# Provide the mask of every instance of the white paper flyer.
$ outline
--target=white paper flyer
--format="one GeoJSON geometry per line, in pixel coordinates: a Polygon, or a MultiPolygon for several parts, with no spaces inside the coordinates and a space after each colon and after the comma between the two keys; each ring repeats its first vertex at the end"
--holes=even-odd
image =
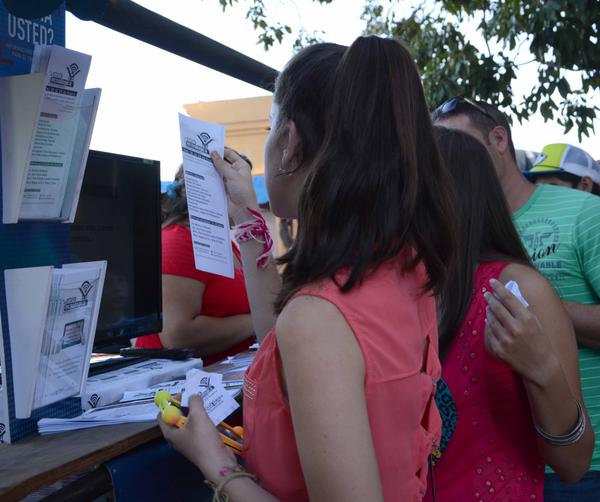
{"type": "Polygon", "coordinates": [[[192,395],[199,395],[203,398],[205,410],[215,426],[224,420],[240,406],[222,384],[222,375],[218,373],[209,373],[201,370],[193,369],[188,371],[186,376],[185,389],[182,396],[181,404],[185,407],[189,406],[189,400],[192,395]]]}
{"type": "Polygon", "coordinates": [[[210,156],[211,151],[217,151],[222,157],[224,150],[224,126],[201,121],[179,114],[180,132],[190,228],[192,237],[196,269],[232,278],[234,277],[234,271],[227,202],[227,198],[222,179],[215,169],[210,156]]]}
{"type": "Polygon", "coordinates": [[[80,393],[87,371],[89,356],[93,342],[98,308],[98,303],[101,299],[102,286],[106,268],[106,262],[95,262],[88,267],[79,267],[54,269],[48,312],[43,338],[33,403],[34,409],[80,393]]]}
{"type": "Polygon", "coordinates": [[[34,64],[33,68],[46,75],[45,86],[40,116],[36,125],[20,214],[20,219],[48,219],[60,217],[62,204],[73,150],[83,93],[91,61],[91,56],[57,46],[37,46],[34,53],[34,64]]]}

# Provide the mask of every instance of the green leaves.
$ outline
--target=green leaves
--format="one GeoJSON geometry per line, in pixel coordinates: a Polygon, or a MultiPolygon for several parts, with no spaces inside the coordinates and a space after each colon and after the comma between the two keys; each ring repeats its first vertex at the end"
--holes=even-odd
{"type": "MultiPolygon", "coordinates": [[[[568,131],[576,126],[580,138],[593,132],[593,122],[600,108],[587,105],[586,96],[600,88],[600,2],[595,0],[439,0],[434,2],[430,0],[365,0],[361,18],[365,23],[364,33],[399,36],[410,46],[421,74],[426,95],[432,108],[453,96],[462,95],[496,104],[522,123],[539,110],[545,120],[555,120],[568,131]],[[523,97],[514,95],[512,90],[518,69],[530,63],[536,63],[538,83],[523,97]],[[520,48],[528,48],[534,59],[525,63],[519,55],[520,48]],[[577,76],[582,86],[573,88],[573,79],[567,80],[567,73],[577,76]],[[395,17],[397,10],[405,13],[404,17],[395,17]],[[480,38],[485,45],[475,43],[480,38]]],[[[243,0],[248,7],[247,15],[258,34],[258,42],[267,50],[293,31],[289,25],[273,20],[263,0],[243,0]]],[[[301,28],[294,43],[295,50],[320,40],[323,32],[310,33],[301,28]]],[[[218,0],[224,10],[242,0],[218,0]]],[[[329,4],[334,0],[312,0],[316,3],[329,4]]]]}

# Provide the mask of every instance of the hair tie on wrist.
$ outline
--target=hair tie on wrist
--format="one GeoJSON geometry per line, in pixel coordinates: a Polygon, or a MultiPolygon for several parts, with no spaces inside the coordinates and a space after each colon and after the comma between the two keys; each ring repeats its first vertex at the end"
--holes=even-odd
{"type": "Polygon", "coordinates": [[[256,260],[257,268],[265,268],[268,262],[268,259],[273,247],[273,241],[265,220],[261,213],[250,208],[246,208],[249,213],[254,217],[252,220],[234,226],[234,240],[239,243],[247,242],[252,239],[263,244],[263,251],[256,260]]]}

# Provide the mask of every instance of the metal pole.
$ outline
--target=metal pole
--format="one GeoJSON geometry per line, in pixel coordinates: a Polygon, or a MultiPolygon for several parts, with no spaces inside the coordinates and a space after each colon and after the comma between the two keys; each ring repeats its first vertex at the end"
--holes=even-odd
{"type": "Polygon", "coordinates": [[[273,91],[277,71],[251,58],[190,29],[172,21],[129,0],[67,0],[67,9],[81,19],[93,21],[104,26],[220,72],[269,91],[273,91]]]}

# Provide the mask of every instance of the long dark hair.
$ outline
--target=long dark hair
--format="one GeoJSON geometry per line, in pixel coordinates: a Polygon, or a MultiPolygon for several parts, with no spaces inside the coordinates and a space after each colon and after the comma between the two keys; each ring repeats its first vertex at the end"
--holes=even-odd
{"type": "MultiPolygon", "coordinates": [[[[408,50],[396,40],[371,36],[358,38],[344,53],[332,74],[333,82],[329,95],[320,97],[328,109],[323,140],[313,162],[307,166],[306,182],[300,197],[297,237],[292,247],[280,261],[285,264],[282,290],[275,307],[280,311],[293,294],[308,283],[327,277],[335,279],[337,270],[348,268],[349,275],[339,287],[347,292],[379,265],[409,249],[415,252],[403,262],[404,271],[412,270],[422,261],[426,267],[429,279],[424,289],[440,292],[446,287],[447,266],[452,266],[456,247],[451,195],[446,189],[449,180],[438,153],[432,133],[432,125],[418,72],[408,50]]],[[[275,100],[277,104],[282,85],[293,80],[297,89],[312,87],[316,75],[327,76],[316,67],[303,74],[297,67],[307,55],[302,51],[286,68],[278,82],[275,100]]]]}
{"type": "Polygon", "coordinates": [[[466,315],[471,302],[474,275],[479,262],[500,261],[510,261],[529,265],[530,261],[512,221],[510,211],[494,168],[493,162],[486,149],[477,139],[462,131],[435,126],[434,130],[440,152],[448,171],[451,175],[457,198],[457,205],[454,209],[460,219],[458,265],[452,272],[451,282],[452,288],[441,298],[440,352],[443,358],[452,340],[458,331],[466,315]]]}

